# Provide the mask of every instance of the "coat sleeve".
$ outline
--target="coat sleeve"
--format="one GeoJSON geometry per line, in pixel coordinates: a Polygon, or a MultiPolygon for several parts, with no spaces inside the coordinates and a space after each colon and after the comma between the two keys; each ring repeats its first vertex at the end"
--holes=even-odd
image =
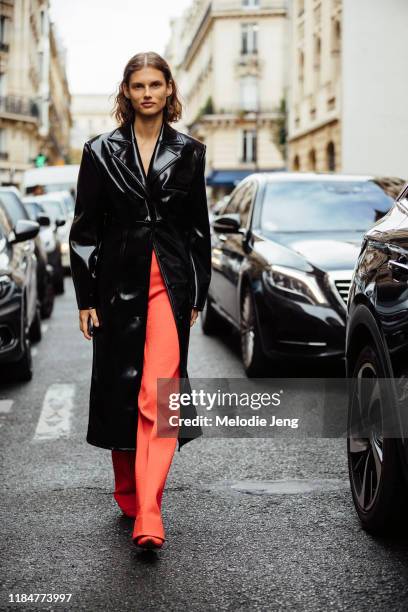
{"type": "Polygon", "coordinates": [[[197,165],[190,195],[191,211],[190,255],[193,271],[193,302],[191,306],[201,311],[203,310],[206,299],[211,278],[211,240],[208,207],[207,202],[205,176],[206,150],[206,145],[203,145],[203,149],[198,154],[197,165]]]}
{"type": "Polygon", "coordinates": [[[97,304],[96,293],[96,278],[95,271],[103,218],[103,197],[101,179],[95,160],[88,142],[84,146],[79,171],[74,216],[69,235],[70,263],[71,272],[76,295],[78,309],[95,308],[97,304]]]}

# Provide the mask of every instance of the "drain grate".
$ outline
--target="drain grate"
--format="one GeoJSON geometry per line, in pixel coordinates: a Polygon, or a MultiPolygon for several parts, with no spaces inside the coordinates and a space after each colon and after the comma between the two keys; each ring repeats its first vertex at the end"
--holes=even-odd
{"type": "Polygon", "coordinates": [[[340,479],[282,479],[278,480],[266,480],[220,481],[203,486],[208,490],[229,490],[232,492],[256,495],[271,495],[298,494],[333,491],[345,488],[349,488],[349,481],[340,479]]]}

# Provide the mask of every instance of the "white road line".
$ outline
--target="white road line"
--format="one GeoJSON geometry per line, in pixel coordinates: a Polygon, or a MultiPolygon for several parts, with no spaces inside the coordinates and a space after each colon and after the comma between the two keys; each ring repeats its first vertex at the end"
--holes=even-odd
{"type": "Polygon", "coordinates": [[[34,441],[49,439],[54,439],[66,436],[70,434],[71,418],[74,404],[73,400],[75,392],[75,384],[61,384],[57,383],[49,386],[44,399],[42,409],[35,433],[34,437],[34,441]]]}
{"type": "Polygon", "coordinates": [[[1,399],[0,402],[0,414],[5,414],[10,412],[14,400],[8,399],[1,399]]]}

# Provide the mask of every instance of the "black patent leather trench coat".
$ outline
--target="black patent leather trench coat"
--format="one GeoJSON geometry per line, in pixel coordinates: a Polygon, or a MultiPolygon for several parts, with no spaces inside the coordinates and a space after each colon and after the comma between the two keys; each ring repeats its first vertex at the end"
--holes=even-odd
{"type": "MultiPolygon", "coordinates": [[[[180,353],[180,379],[183,391],[191,391],[187,369],[191,308],[203,309],[211,277],[211,242],[205,184],[206,145],[163,122],[146,177],[134,134],[133,123],[129,122],[111,132],[96,136],[85,143],[79,172],[74,217],[69,237],[70,263],[78,309],[95,308],[101,325],[93,328],[93,355],[89,407],[89,421],[86,441],[98,447],[120,450],[135,450],[138,410],[137,401],[142,376],[151,256],[154,248],[167,288],[178,333],[180,353]]],[[[180,428],[178,434],[178,450],[188,441],[202,435],[201,427],[180,428]]],[[[180,407],[180,417],[185,418],[197,416],[194,403],[180,407]]]]}

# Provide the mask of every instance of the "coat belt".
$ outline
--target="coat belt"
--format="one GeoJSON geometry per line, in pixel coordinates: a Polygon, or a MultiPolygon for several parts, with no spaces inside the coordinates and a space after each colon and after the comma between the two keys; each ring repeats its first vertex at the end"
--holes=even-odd
{"type": "MultiPolygon", "coordinates": [[[[128,226],[129,222],[121,219],[110,213],[105,213],[104,217],[104,221],[105,225],[113,225],[128,226]]],[[[164,223],[165,219],[161,218],[159,219],[136,220],[132,220],[132,224],[137,225],[147,226],[154,227],[164,223]]]]}

